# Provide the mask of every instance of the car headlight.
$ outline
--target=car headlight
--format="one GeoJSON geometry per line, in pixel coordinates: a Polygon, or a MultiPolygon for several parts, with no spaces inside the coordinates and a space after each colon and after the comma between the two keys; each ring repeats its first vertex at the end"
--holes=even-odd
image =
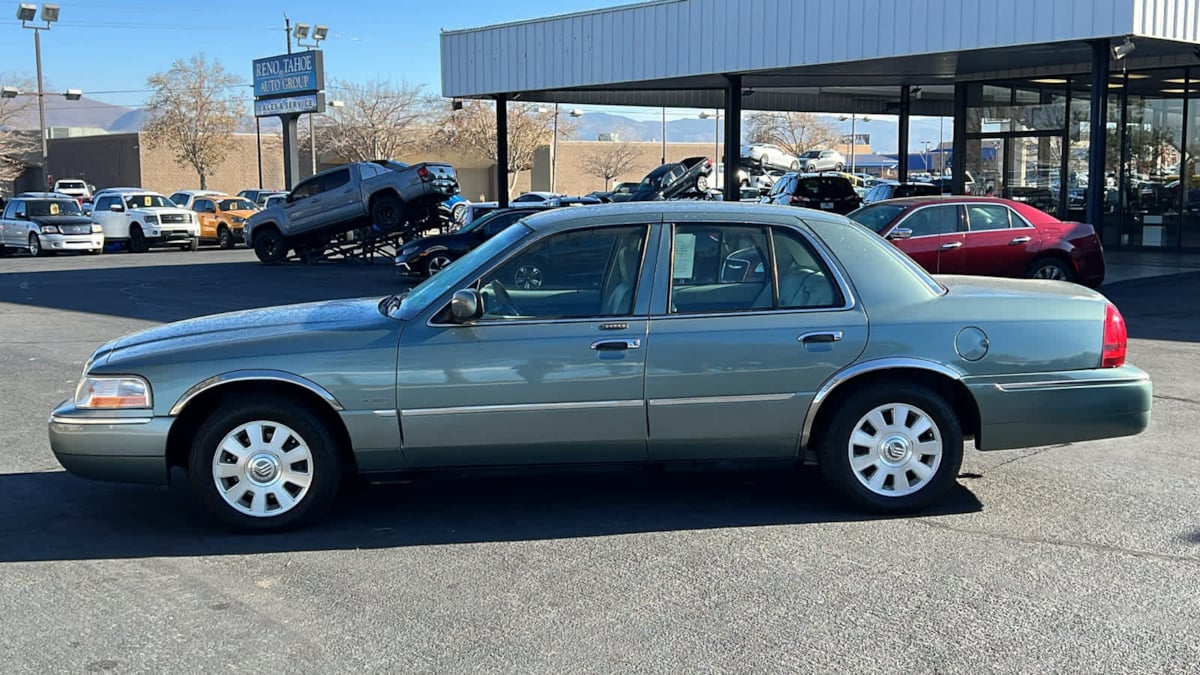
{"type": "Polygon", "coordinates": [[[58,227],[53,225],[43,225],[39,228],[41,233],[46,234],[58,234],[60,231],[58,227]]]}
{"type": "Polygon", "coordinates": [[[75,392],[75,407],[83,409],[95,409],[152,408],[152,401],[149,383],[140,377],[132,376],[85,376],[81,380],[75,392]]]}
{"type": "Polygon", "coordinates": [[[149,215],[149,214],[144,217],[145,222],[148,224],[158,224],[158,215],[149,215]]]}
{"type": "Polygon", "coordinates": [[[421,249],[421,245],[416,244],[414,245],[409,245],[404,247],[400,252],[400,257],[407,257],[413,255],[421,249]]]}
{"type": "Polygon", "coordinates": [[[232,222],[240,224],[244,223],[246,220],[246,218],[239,216],[233,216],[231,219],[232,222]]]}
{"type": "Polygon", "coordinates": [[[102,226],[98,223],[91,223],[91,232],[94,234],[98,234],[103,232],[102,226]]]}

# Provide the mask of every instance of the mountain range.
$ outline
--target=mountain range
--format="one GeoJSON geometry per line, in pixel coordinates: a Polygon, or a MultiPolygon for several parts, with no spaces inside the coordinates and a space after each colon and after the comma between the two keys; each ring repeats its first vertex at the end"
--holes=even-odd
{"type": "MultiPolygon", "coordinates": [[[[111,104],[85,97],[77,101],[68,101],[62,97],[46,96],[46,123],[48,127],[81,127],[98,128],[115,133],[140,131],[148,117],[144,110],[111,104]]],[[[637,141],[660,141],[663,134],[663,123],[659,120],[638,120],[622,115],[605,112],[587,112],[574,121],[576,128],[573,136],[580,140],[596,140],[603,134],[615,134],[620,140],[637,141]]],[[[712,142],[717,132],[723,140],[723,129],[718,129],[715,120],[698,118],[667,119],[666,124],[666,141],[696,143],[712,142]]],[[[859,120],[854,131],[859,134],[871,134],[871,149],[877,153],[896,152],[898,145],[898,120],[894,117],[878,117],[866,122],[859,120]]],[[[948,121],[942,129],[937,118],[913,118],[910,127],[910,149],[918,152],[927,140],[935,148],[940,139],[948,143],[952,136],[952,126],[948,121]]],[[[37,105],[31,105],[13,121],[13,126],[36,129],[38,125],[37,105]]],[[[824,116],[846,134],[850,134],[850,122],[840,122],[835,115],[824,116]]],[[[240,130],[253,132],[254,118],[247,118],[240,126],[240,130]]],[[[279,127],[275,120],[263,119],[263,130],[274,130],[279,127]]]]}

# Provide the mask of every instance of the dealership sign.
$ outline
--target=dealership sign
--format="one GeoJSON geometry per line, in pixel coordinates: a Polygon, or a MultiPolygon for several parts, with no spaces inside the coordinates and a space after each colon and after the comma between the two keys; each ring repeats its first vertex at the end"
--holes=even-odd
{"type": "Polygon", "coordinates": [[[325,106],[324,93],[317,93],[258,100],[254,101],[254,116],[259,117],[275,116],[291,114],[316,113],[324,112],[325,106]]]}
{"type": "Polygon", "coordinates": [[[319,49],[262,58],[253,60],[253,88],[255,99],[255,115],[259,117],[314,112],[322,112],[324,105],[323,97],[317,96],[324,88],[323,54],[319,49]]]}

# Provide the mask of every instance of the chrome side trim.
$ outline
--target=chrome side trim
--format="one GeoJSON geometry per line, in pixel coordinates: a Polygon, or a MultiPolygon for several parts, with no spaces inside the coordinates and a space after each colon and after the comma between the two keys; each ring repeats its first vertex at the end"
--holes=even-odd
{"type": "Polygon", "coordinates": [[[438,415],[485,413],[510,412],[524,412],[578,410],[598,408],[643,408],[644,402],[640,400],[589,401],[548,403],[465,406],[434,408],[418,408],[402,410],[401,417],[414,417],[438,415]]]}
{"type": "Polygon", "coordinates": [[[1146,377],[1127,377],[1125,378],[1097,379],[1080,379],[1009,383],[998,383],[994,385],[997,390],[1008,393],[1026,391],[1087,388],[1102,386],[1109,386],[1131,384],[1146,381],[1146,377]]]}
{"type": "Polygon", "coordinates": [[[177,416],[191,400],[202,393],[215,387],[235,382],[254,381],[270,381],[283,382],[300,386],[319,396],[335,411],[345,410],[344,406],[326,389],[310,380],[288,372],[271,370],[239,370],[211,377],[195,385],[185,392],[168,412],[168,416],[177,416]]]}
{"type": "Polygon", "coordinates": [[[728,396],[693,397],[653,399],[649,400],[649,406],[669,406],[703,404],[718,404],[764,402],[773,402],[790,400],[798,395],[794,393],[784,393],[782,394],[771,394],[728,396]]]}
{"type": "Polygon", "coordinates": [[[851,365],[836,373],[826,380],[815,394],[804,419],[800,440],[800,447],[802,451],[808,447],[815,419],[822,404],[836,388],[862,374],[883,370],[906,368],[925,370],[945,376],[957,381],[962,380],[962,374],[942,364],[921,359],[902,357],[889,357],[851,365]]]}
{"type": "Polygon", "coordinates": [[[397,410],[375,410],[371,411],[373,415],[381,417],[397,417],[397,410]]]}
{"type": "Polygon", "coordinates": [[[57,415],[51,415],[50,422],[56,424],[79,425],[121,425],[144,424],[151,422],[153,418],[149,416],[145,417],[76,417],[57,415]]]}

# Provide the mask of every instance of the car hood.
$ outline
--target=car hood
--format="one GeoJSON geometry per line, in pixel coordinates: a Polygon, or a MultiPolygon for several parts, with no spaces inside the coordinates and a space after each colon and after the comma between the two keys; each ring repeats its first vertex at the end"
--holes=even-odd
{"type": "Polygon", "coordinates": [[[175,322],[127,335],[104,346],[108,353],[95,355],[96,363],[105,363],[128,356],[144,356],[149,352],[162,352],[174,350],[188,350],[210,346],[226,347],[234,343],[277,339],[305,332],[353,331],[391,324],[397,320],[382,315],[378,309],[379,298],[361,298],[349,300],[325,301],[224,313],[175,322]]]}
{"type": "Polygon", "coordinates": [[[238,210],[230,210],[219,212],[222,214],[227,214],[232,216],[236,216],[248,219],[253,215],[260,212],[256,210],[240,209],[238,210]]]}
{"type": "Polygon", "coordinates": [[[92,218],[86,216],[64,215],[58,216],[30,216],[29,221],[41,225],[88,225],[93,222],[92,218]]]}
{"type": "Polygon", "coordinates": [[[284,211],[284,207],[280,205],[274,205],[255,212],[251,216],[247,221],[247,225],[251,225],[268,220],[276,222],[283,217],[284,211]]]}

